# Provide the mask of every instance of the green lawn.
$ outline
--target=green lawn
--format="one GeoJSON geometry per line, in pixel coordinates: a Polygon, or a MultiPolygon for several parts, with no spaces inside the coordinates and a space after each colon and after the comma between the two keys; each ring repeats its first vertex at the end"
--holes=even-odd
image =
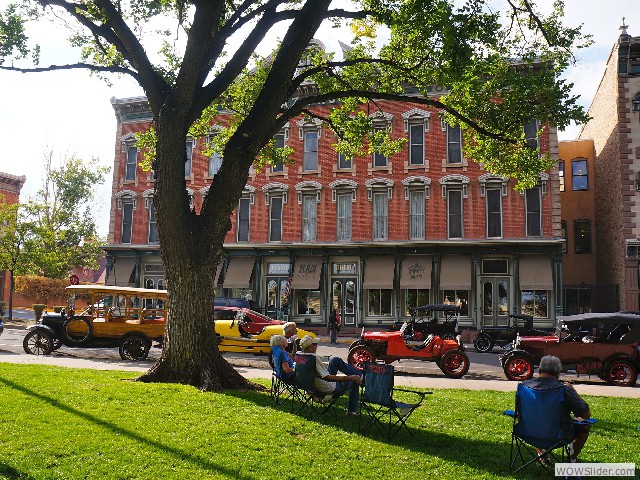
{"type": "MultiPolygon", "coordinates": [[[[41,479],[193,479],[216,478],[261,479],[335,479],[513,478],[507,470],[511,422],[502,412],[513,407],[513,394],[492,391],[436,390],[425,399],[425,406],[416,411],[408,423],[414,436],[402,431],[392,442],[387,442],[374,431],[365,435],[358,434],[358,420],[345,417],[341,409],[338,421],[328,418],[313,422],[289,412],[289,405],[273,407],[268,392],[202,393],[191,387],[162,384],[141,384],[129,381],[136,374],[126,372],[65,369],[38,365],[17,365],[2,363],[0,369],[0,478],[41,479]]],[[[639,408],[637,399],[586,396],[594,416],[600,418],[582,455],[582,460],[592,462],[640,462],[639,408]]],[[[536,465],[527,478],[539,478],[543,471],[536,465]]]]}

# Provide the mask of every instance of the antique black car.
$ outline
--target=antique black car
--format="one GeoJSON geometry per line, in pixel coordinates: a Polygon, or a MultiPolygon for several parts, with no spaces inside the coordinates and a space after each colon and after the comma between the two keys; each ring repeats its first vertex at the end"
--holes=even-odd
{"type": "Polygon", "coordinates": [[[495,345],[505,348],[510,348],[517,336],[547,335],[548,331],[533,328],[533,316],[521,314],[510,314],[508,317],[508,324],[504,326],[491,326],[483,327],[480,331],[474,342],[474,346],[477,352],[483,353],[491,351],[495,345]]]}

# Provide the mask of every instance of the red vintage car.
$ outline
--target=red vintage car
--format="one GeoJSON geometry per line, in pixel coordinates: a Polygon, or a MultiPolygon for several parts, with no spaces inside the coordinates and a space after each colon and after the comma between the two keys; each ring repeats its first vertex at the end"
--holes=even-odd
{"type": "Polygon", "coordinates": [[[538,365],[542,356],[551,355],[558,357],[562,362],[564,371],[574,371],[580,375],[593,375],[605,380],[609,385],[635,386],[640,368],[640,315],[616,311],[615,313],[591,313],[562,317],[558,317],[558,327],[555,335],[521,336],[516,338],[513,349],[501,356],[501,361],[506,377],[510,380],[525,380],[532,377],[535,365],[538,365]]]}
{"type": "MultiPolygon", "coordinates": [[[[416,315],[405,322],[399,331],[375,332],[362,332],[361,338],[350,345],[348,357],[348,363],[360,369],[365,362],[373,362],[380,360],[389,363],[402,359],[415,359],[436,362],[445,375],[452,378],[460,378],[466,374],[469,368],[470,362],[458,335],[455,340],[445,339],[434,332],[424,336],[421,328],[415,328],[416,315]]],[[[450,305],[430,305],[432,319],[435,314],[459,317],[459,307],[450,305]]]]}

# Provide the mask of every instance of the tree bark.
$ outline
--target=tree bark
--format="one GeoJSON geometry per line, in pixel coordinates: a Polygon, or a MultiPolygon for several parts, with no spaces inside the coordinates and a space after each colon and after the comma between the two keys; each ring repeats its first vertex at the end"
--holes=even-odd
{"type": "Polygon", "coordinates": [[[186,127],[179,108],[164,108],[156,121],[158,132],[155,201],[162,258],[169,291],[168,307],[162,356],[156,365],[137,380],[147,382],[173,382],[195,386],[203,391],[216,391],[226,389],[262,389],[262,387],[246,380],[223,358],[218,350],[213,321],[213,303],[216,267],[222,256],[222,244],[229,227],[228,213],[224,222],[224,209],[210,216],[197,214],[190,210],[184,175],[186,127]],[[167,228],[178,224],[180,228],[167,228]]]}

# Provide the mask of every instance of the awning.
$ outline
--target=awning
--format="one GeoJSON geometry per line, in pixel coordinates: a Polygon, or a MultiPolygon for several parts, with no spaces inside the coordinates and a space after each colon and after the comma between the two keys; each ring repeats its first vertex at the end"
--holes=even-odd
{"type": "Polygon", "coordinates": [[[322,261],[322,257],[298,257],[295,261],[295,265],[292,277],[291,284],[291,289],[308,289],[315,290],[319,289],[320,279],[321,275],[322,261]]]}
{"type": "Polygon", "coordinates": [[[431,255],[417,255],[415,256],[404,256],[402,260],[402,267],[400,281],[400,289],[431,289],[431,283],[432,259],[431,255]]]}
{"type": "Polygon", "coordinates": [[[440,290],[471,290],[471,258],[467,255],[441,255],[440,276],[440,290]]]}
{"type": "Polygon", "coordinates": [[[248,288],[250,285],[251,275],[254,267],[255,259],[252,257],[230,257],[228,267],[225,276],[223,286],[225,288],[248,288]]]}
{"type": "Polygon", "coordinates": [[[363,289],[393,289],[394,274],[395,266],[395,259],[391,256],[370,256],[366,258],[363,289]]]}
{"type": "Polygon", "coordinates": [[[106,285],[119,286],[128,286],[132,273],[137,261],[135,257],[115,257],[113,266],[106,280],[106,285]]]}
{"type": "Polygon", "coordinates": [[[549,255],[521,255],[519,261],[519,278],[521,290],[552,290],[553,286],[552,263],[549,255]]]}

